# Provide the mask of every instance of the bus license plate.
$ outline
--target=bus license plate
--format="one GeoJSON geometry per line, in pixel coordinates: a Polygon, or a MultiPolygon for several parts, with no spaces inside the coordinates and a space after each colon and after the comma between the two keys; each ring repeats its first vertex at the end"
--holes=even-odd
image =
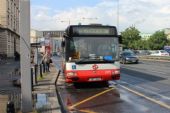
{"type": "Polygon", "coordinates": [[[101,81],[101,78],[89,78],[89,81],[101,81]]]}

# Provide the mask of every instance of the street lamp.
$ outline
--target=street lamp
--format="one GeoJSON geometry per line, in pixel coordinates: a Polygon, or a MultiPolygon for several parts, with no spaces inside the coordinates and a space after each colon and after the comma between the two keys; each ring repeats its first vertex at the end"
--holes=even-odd
{"type": "Polygon", "coordinates": [[[62,22],[68,22],[69,26],[70,24],[70,19],[68,20],[63,20],[60,22],[64,23],[62,22]]]}

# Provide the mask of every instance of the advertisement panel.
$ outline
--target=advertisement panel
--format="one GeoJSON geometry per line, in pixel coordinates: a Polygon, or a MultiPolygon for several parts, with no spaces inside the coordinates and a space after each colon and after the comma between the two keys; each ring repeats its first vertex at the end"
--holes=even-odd
{"type": "Polygon", "coordinates": [[[47,54],[50,55],[51,55],[51,40],[49,38],[45,38],[45,52],[49,53],[47,54]]]}

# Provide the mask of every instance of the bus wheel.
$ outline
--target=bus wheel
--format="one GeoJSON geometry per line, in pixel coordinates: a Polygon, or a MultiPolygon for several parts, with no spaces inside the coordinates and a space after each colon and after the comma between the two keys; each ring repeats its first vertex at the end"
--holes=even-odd
{"type": "Polygon", "coordinates": [[[135,64],[138,64],[140,62],[136,61],[135,64]]]}
{"type": "Polygon", "coordinates": [[[74,82],[73,84],[75,88],[79,88],[81,85],[81,83],[74,82]]]}
{"type": "Polygon", "coordinates": [[[104,87],[109,87],[109,85],[108,81],[104,81],[103,84],[104,87]]]}

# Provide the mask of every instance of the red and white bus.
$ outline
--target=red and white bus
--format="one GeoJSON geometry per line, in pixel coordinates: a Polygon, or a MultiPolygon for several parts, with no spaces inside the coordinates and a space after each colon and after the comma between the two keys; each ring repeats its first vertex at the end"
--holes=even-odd
{"type": "Polygon", "coordinates": [[[115,26],[92,25],[91,25],[72,25],[67,28],[63,37],[62,46],[63,54],[62,63],[63,71],[67,83],[71,83],[90,82],[116,80],[120,80],[120,73],[119,52],[119,42],[121,41],[121,37],[117,35],[117,30],[115,26]]]}

